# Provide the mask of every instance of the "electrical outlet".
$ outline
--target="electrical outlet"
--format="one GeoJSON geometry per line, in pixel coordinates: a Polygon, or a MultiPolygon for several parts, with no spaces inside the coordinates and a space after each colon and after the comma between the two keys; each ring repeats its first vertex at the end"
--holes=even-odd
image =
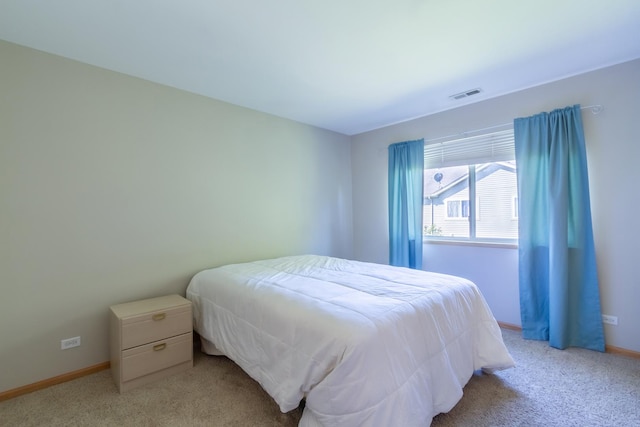
{"type": "Polygon", "coordinates": [[[618,317],[616,316],[602,314],[602,319],[603,323],[614,325],[618,325],[618,317]]]}
{"type": "Polygon", "coordinates": [[[78,336],[73,338],[65,339],[61,340],[61,350],[65,350],[71,348],[76,347],[81,345],[81,338],[82,337],[78,336]]]}

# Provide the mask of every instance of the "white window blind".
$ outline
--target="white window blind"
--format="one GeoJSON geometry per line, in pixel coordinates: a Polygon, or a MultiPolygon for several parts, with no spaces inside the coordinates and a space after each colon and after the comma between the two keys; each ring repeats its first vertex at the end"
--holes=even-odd
{"type": "Polygon", "coordinates": [[[425,144],[424,153],[425,169],[443,167],[485,163],[515,160],[514,135],[513,129],[509,129],[485,134],[429,144],[425,144]]]}

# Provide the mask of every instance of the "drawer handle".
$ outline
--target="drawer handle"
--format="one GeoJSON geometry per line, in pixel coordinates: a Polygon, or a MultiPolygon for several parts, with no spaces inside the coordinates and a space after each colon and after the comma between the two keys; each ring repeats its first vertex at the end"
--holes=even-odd
{"type": "Polygon", "coordinates": [[[165,319],[166,315],[165,313],[164,313],[153,314],[152,319],[155,321],[159,321],[165,319]]]}
{"type": "Polygon", "coordinates": [[[160,351],[165,349],[166,347],[166,343],[163,343],[155,345],[153,347],[154,352],[155,351],[160,351]]]}

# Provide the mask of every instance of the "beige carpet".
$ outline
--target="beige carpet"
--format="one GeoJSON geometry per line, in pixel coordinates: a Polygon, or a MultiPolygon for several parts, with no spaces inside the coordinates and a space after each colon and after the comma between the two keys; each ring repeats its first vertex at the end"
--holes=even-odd
{"type": "MultiPolygon", "coordinates": [[[[108,370],[0,403],[0,425],[5,426],[260,426],[296,426],[302,409],[285,414],[280,413],[276,405],[262,389],[227,358],[206,356],[196,352],[194,369],[123,394],[118,393],[108,370]]],[[[579,349],[561,351],[550,348],[545,342],[524,341],[516,331],[503,330],[505,341],[516,361],[518,367],[491,375],[474,375],[465,388],[463,398],[450,413],[438,415],[433,422],[434,426],[640,426],[640,360],[579,349]]]]}

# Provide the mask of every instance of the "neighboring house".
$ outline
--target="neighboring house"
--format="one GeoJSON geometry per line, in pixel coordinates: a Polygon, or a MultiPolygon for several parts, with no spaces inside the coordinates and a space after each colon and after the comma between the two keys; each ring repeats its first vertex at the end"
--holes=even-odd
{"type": "MultiPolygon", "coordinates": [[[[424,198],[423,221],[425,234],[446,237],[469,237],[469,170],[467,165],[426,170],[424,181],[424,198]]],[[[514,239],[518,237],[516,162],[495,162],[476,166],[476,203],[477,209],[476,238],[503,238],[514,239]]]]}

